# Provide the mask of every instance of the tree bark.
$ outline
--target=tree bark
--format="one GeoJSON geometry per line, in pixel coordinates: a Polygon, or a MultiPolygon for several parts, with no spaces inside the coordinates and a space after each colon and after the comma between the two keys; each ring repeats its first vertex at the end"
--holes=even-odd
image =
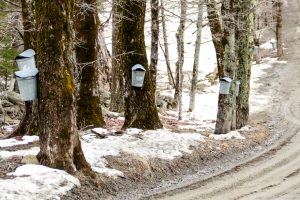
{"type": "Polygon", "coordinates": [[[156,77],[157,71],[158,55],[158,51],[159,33],[159,0],[151,0],[151,52],[150,59],[151,57],[150,64],[150,71],[151,73],[154,90],[155,92],[156,88],[156,77]]]}
{"type": "Polygon", "coordinates": [[[163,34],[164,46],[164,50],[163,50],[166,63],[167,67],[168,80],[170,85],[172,85],[173,88],[175,88],[175,83],[173,75],[171,69],[170,60],[168,44],[168,39],[166,25],[166,21],[164,11],[164,0],[161,0],[161,18],[163,34]]]}
{"type": "Polygon", "coordinates": [[[248,123],[249,113],[249,105],[250,85],[251,71],[253,51],[253,47],[254,41],[253,42],[254,28],[254,0],[247,0],[242,3],[238,1],[237,8],[238,18],[237,22],[238,27],[236,33],[237,37],[236,41],[237,45],[237,58],[239,63],[237,73],[237,78],[240,82],[240,87],[239,94],[236,101],[236,128],[240,128],[244,126],[248,123]]]}
{"type": "Polygon", "coordinates": [[[181,8],[180,21],[179,26],[176,33],[177,45],[178,60],[176,63],[176,84],[174,98],[176,105],[179,109],[179,114],[178,119],[181,120],[182,116],[182,93],[183,75],[182,70],[184,62],[184,35],[185,25],[187,14],[187,1],[185,0],[181,0],[180,2],[181,8]]]}
{"type": "Polygon", "coordinates": [[[112,74],[111,95],[111,99],[110,110],[116,112],[120,112],[124,111],[124,105],[125,83],[123,73],[123,66],[124,64],[122,59],[123,55],[126,52],[121,51],[125,48],[119,45],[123,45],[124,36],[122,34],[123,24],[122,22],[123,18],[122,18],[124,10],[121,5],[121,1],[119,0],[113,0],[112,34],[112,74]]]}
{"type": "Polygon", "coordinates": [[[204,0],[198,0],[198,11],[197,28],[197,32],[195,48],[194,57],[193,69],[193,73],[192,77],[190,95],[189,110],[190,112],[194,110],[195,106],[195,100],[196,90],[198,78],[199,57],[200,52],[201,40],[202,31],[203,13],[203,8],[204,0]]]}
{"type": "Polygon", "coordinates": [[[145,16],[146,0],[119,0],[119,4],[122,11],[122,20],[119,25],[123,28],[119,30],[121,35],[123,35],[123,40],[121,40],[119,45],[120,51],[125,52],[121,57],[123,64],[123,71],[126,82],[125,105],[125,122],[123,126],[123,129],[130,127],[145,129],[155,129],[162,128],[162,125],[159,119],[155,101],[155,94],[151,77],[151,73],[148,66],[146,54],[146,48],[144,38],[144,30],[145,16]],[[145,69],[146,71],[143,88],[133,88],[131,85],[131,67],[136,64],[141,64],[145,69]]]}
{"type": "MultiPolygon", "coordinates": [[[[37,134],[39,130],[38,131],[37,116],[37,101],[26,101],[25,104],[25,111],[21,120],[17,128],[8,137],[22,136],[28,134],[37,134]]],[[[34,20],[34,12],[33,1],[31,0],[23,0],[21,1],[22,9],[23,27],[24,31],[23,36],[24,49],[34,49],[35,45],[34,46],[35,41],[34,20]]]]}
{"type": "Polygon", "coordinates": [[[211,32],[212,34],[212,40],[215,48],[217,61],[218,73],[218,74],[220,78],[224,77],[224,68],[222,59],[224,55],[223,56],[224,50],[224,45],[222,44],[223,34],[223,28],[221,22],[220,15],[219,17],[218,11],[217,4],[215,0],[207,0],[207,15],[211,32]]]}
{"type": "Polygon", "coordinates": [[[72,174],[79,170],[90,175],[94,175],[89,165],[86,161],[81,148],[78,131],[76,125],[75,86],[73,74],[75,67],[75,62],[73,57],[74,41],[73,34],[74,36],[73,28],[71,23],[74,12],[74,0],[66,0],[62,1],[52,0],[35,0],[36,10],[37,35],[37,63],[40,67],[39,96],[39,110],[40,146],[40,151],[37,157],[41,164],[54,168],[62,169],[72,174]]]}
{"type": "Polygon", "coordinates": [[[224,66],[224,76],[230,77],[233,80],[230,89],[230,93],[227,95],[223,94],[219,94],[218,107],[217,117],[215,130],[215,134],[224,134],[229,132],[234,128],[233,121],[234,123],[235,98],[235,87],[236,65],[237,67],[236,58],[236,52],[235,45],[236,47],[235,34],[236,25],[235,22],[235,4],[236,4],[235,0],[225,0],[222,5],[222,18],[224,25],[224,36],[222,42],[224,46],[224,52],[222,60],[222,66],[224,66]]]}
{"type": "Polygon", "coordinates": [[[279,57],[283,56],[283,47],[282,30],[282,9],[283,5],[282,0],[277,0],[277,5],[276,26],[276,33],[277,49],[277,56],[279,57]]]}
{"type": "Polygon", "coordinates": [[[100,77],[99,70],[100,66],[99,59],[100,46],[98,42],[98,37],[100,21],[99,20],[98,13],[96,5],[97,0],[77,0],[76,7],[75,20],[76,38],[77,42],[76,47],[76,56],[77,64],[80,73],[79,80],[80,89],[79,90],[79,97],[77,101],[77,125],[80,129],[86,126],[103,127],[105,124],[102,114],[99,89],[98,78],[100,77]],[[89,6],[88,9],[80,7],[83,3],[89,6]]]}

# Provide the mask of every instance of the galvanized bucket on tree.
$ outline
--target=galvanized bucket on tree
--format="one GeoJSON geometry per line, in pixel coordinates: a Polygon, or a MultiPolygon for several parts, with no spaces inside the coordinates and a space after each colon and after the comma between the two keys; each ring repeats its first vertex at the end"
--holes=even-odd
{"type": "Polygon", "coordinates": [[[37,76],[38,70],[35,68],[32,69],[19,71],[15,72],[16,77],[18,84],[19,89],[22,101],[31,101],[37,99],[37,79],[36,74],[37,76]]]}
{"type": "Polygon", "coordinates": [[[34,55],[35,55],[35,51],[31,49],[28,49],[17,56],[16,59],[15,59],[18,66],[19,70],[24,70],[29,69],[36,68],[35,60],[34,55]]]}
{"type": "Polygon", "coordinates": [[[232,80],[232,79],[228,77],[224,77],[220,79],[220,88],[219,93],[222,94],[228,95],[229,93],[232,80]]]}

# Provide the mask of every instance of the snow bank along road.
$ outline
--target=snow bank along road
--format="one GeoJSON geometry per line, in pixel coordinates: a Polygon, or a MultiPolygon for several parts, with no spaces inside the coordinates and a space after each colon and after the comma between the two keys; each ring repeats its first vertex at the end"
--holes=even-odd
{"type": "Polygon", "coordinates": [[[289,0],[284,10],[284,29],[283,33],[285,38],[286,54],[283,58],[288,61],[284,68],[280,67],[275,68],[278,72],[279,77],[273,81],[278,81],[278,91],[279,97],[275,97],[280,101],[278,108],[274,105],[273,116],[277,115],[278,125],[284,132],[286,141],[275,149],[242,166],[236,167],[232,170],[223,174],[195,184],[186,187],[171,191],[156,196],[157,199],[176,200],[207,199],[275,199],[300,199],[300,0],[289,0]]]}

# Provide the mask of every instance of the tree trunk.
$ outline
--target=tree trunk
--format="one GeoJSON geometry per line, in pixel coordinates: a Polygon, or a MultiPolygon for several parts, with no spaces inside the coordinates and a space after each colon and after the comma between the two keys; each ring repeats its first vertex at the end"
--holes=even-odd
{"type": "Polygon", "coordinates": [[[233,80],[231,85],[230,92],[228,95],[223,94],[219,94],[218,108],[217,119],[216,123],[215,134],[223,134],[227,133],[231,131],[233,127],[234,118],[235,102],[235,87],[236,65],[237,65],[236,60],[236,52],[235,47],[236,43],[235,38],[235,27],[236,29],[235,20],[235,9],[234,5],[236,4],[235,0],[225,0],[222,5],[222,17],[224,25],[224,35],[222,43],[224,44],[224,52],[222,60],[222,66],[224,66],[224,76],[230,77],[233,80]]]}
{"type": "Polygon", "coordinates": [[[251,70],[252,62],[253,48],[254,40],[253,42],[254,28],[254,0],[247,0],[242,3],[238,1],[238,11],[237,9],[238,17],[238,26],[236,34],[237,34],[237,58],[239,63],[237,73],[237,78],[240,82],[240,87],[239,94],[236,101],[237,106],[236,109],[236,125],[238,129],[244,126],[248,123],[249,113],[249,102],[250,86],[251,70]]]}
{"type": "Polygon", "coordinates": [[[183,75],[182,70],[184,62],[184,35],[185,25],[187,14],[187,2],[186,0],[182,0],[180,1],[181,9],[180,20],[179,27],[178,27],[176,35],[177,43],[178,61],[176,63],[176,84],[174,98],[176,105],[179,109],[179,114],[178,119],[181,120],[182,116],[182,91],[183,79],[183,75]]]}
{"type": "Polygon", "coordinates": [[[72,174],[79,170],[89,175],[93,174],[89,165],[86,161],[82,150],[76,125],[75,86],[73,72],[75,68],[75,64],[73,56],[74,43],[73,30],[71,23],[74,10],[74,0],[55,1],[51,0],[35,0],[36,10],[37,35],[37,63],[40,67],[39,92],[39,109],[40,147],[40,151],[37,157],[41,164],[54,168],[62,169],[72,174]]]}
{"type": "MultiPolygon", "coordinates": [[[[25,111],[21,120],[18,126],[11,135],[7,136],[9,137],[22,136],[28,134],[37,134],[38,132],[37,115],[37,102],[35,101],[26,101],[25,104],[25,111]]],[[[33,1],[31,0],[21,0],[22,8],[23,27],[24,31],[23,38],[24,48],[25,50],[30,48],[34,50],[35,44],[34,46],[35,41],[34,22],[34,14],[33,1]]]]}
{"type": "Polygon", "coordinates": [[[215,0],[207,0],[207,12],[209,24],[212,35],[212,40],[215,48],[217,61],[218,73],[218,74],[221,79],[224,75],[224,68],[222,59],[224,55],[223,56],[224,51],[224,47],[222,43],[223,33],[223,29],[221,24],[221,20],[218,13],[217,4],[215,0]]]}
{"type": "Polygon", "coordinates": [[[76,7],[75,20],[76,38],[77,42],[76,47],[76,58],[80,76],[79,77],[79,83],[80,87],[79,92],[79,97],[77,101],[77,125],[80,129],[86,126],[91,125],[95,127],[103,127],[105,124],[102,114],[99,90],[99,86],[98,82],[100,65],[98,57],[99,57],[100,47],[98,41],[99,23],[100,25],[96,4],[96,0],[77,0],[76,7]],[[79,6],[86,3],[89,7],[89,9],[85,10],[85,8],[79,6]]]}
{"type": "Polygon", "coordinates": [[[164,50],[163,50],[166,63],[167,67],[168,80],[170,85],[172,85],[173,88],[175,88],[175,83],[171,68],[170,61],[169,50],[168,45],[168,39],[166,25],[166,21],[164,11],[164,0],[161,0],[161,18],[163,34],[164,46],[164,50]]]}
{"type": "Polygon", "coordinates": [[[146,48],[144,38],[144,30],[145,16],[146,0],[119,0],[119,5],[122,10],[119,14],[122,13],[122,21],[120,21],[120,25],[123,29],[119,29],[119,34],[123,36],[123,40],[120,40],[119,49],[124,53],[121,57],[123,64],[123,71],[126,82],[125,105],[125,122],[123,126],[123,129],[130,127],[145,129],[155,129],[162,128],[162,125],[159,119],[155,101],[155,94],[151,77],[151,73],[148,66],[146,54],[146,48]],[[146,71],[143,88],[133,88],[131,85],[131,68],[136,64],[141,64],[145,69],[146,71]]]}
{"type": "Polygon", "coordinates": [[[195,48],[194,57],[193,69],[193,73],[192,77],[190,95],[189,110],[190,112],[194,110],[195,104],[195,100],[196,90],[198,78],[199,57],[200,52],[201,40],[202,31],[203,13],[203,8],[204,0],[198,0],[198,11],[197,28],[197,32],[195,48]]]}
{"type": "Polygon", "coordinates": [[[159,0],[151,0],[151,54],[150,59],[151,57],[150,64],[150,71],[151,73],[154,90],[155,92],[156,88],[156,77],[157,71],[158,55],[158,51],[159,33],[159,0]]]}
{"type": "Polygon", "coordinates": [[[123,68],[124,64],[122,58],[124,55],[122,54],[126,53],[121,50],[125,49],[119,45],[123,45],[124,36],[122,34],[123,25],[122,20],[123,20],[122,16],[124,11],[120,4],[122,2],[119,0],[113,0],[112,34],[112,72],[111,95],[111,99],[110,110],[116,112],[120,112],[124,111],[124,105],[125,83],[123,73],[124,75],[123,68]]]}
{"type": "Polygon", "coordinates": [[[276,19],[276,32],[277,48],[277,56],[280,57],[283,55],[283,47],[282,30],[282,9],[283,5],[282,0],[277,0],[277,10],[276,14],[277,12],[276,19]]]}

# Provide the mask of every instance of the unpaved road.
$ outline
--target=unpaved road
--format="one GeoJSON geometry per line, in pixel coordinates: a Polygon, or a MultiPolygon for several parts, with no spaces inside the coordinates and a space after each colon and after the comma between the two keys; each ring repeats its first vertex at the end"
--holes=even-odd
{"type": "Polygon", "coordinates": [[[163,194],[156,195],[157,199],[176,200],[207,199],[285,199],[300,199],[300,0],[289,0],[287,6],[284,10],[284,36],[287,49],[285,50],[286,54],[283,59],[289,62],[283,67],[278,67],[273,70],[278,70],[278,79],[274,79],[278,84],[277,93],[279,97],[273,97],[280,103],[272,109],[273,120],[277,120],[277,128],[283,130],[285,142],[277,146],[277,148],[267,153],[244,165],[237,167],[226,173],[186,187],[167,192],[163,194]]]}

